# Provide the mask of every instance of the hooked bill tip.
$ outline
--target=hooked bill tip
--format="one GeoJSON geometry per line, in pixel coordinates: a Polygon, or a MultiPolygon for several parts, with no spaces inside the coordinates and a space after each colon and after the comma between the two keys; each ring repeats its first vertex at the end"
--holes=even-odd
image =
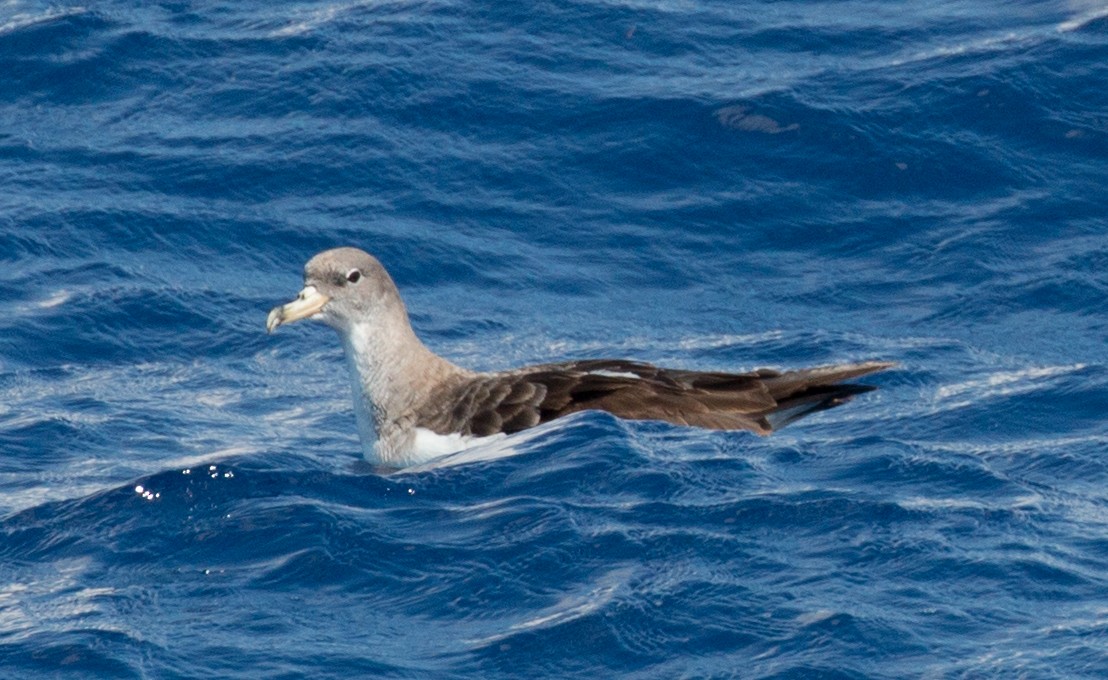
{"type": "Polygon", "coordinates": [[[268,314],[266,322],[266,327],[267,333],[272,333],[283,321],[283,311],[282,307],[275,307],[268,314]]]}

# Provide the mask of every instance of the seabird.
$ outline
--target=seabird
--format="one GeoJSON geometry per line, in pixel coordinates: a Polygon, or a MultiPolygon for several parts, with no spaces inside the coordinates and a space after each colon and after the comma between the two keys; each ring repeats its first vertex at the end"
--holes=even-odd
{"type": "Polygon", "coordinates": [[[665,421],[680,425],[725,430],[749,430],[764,436],[810,413],[837,406],[874,387],[841,382],[888,368],[894,364],[874,361],[780,372],[766,368],[742,374],[668,369],[630,360],[594,359],[535,365],[501,372],[474,372],[458,366],[430,351],[413,332],[405,306],[393,280],[376,258],[357,248],[345,247],[319,252],[304,267],[304,287],[294,301],[271,309],[267,319],[267,330],[305,318],[320,320],[338,331],[348,363],[358,427],[366,459],[382,466],[407,467],[576,412],[595,409],[628,419],[665,421]]]}

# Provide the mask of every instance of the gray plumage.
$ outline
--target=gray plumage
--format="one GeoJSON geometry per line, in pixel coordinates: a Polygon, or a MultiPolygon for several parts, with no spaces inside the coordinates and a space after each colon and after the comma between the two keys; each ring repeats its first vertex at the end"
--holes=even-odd
{"type": "Polygon", "coordinates": [[[267,329],[310,316],[338,330],[350,367],[357,419],[367,458],[385,465],[408,465],[465,447],[467,439],[514,433],[568,414],[591,409],[607,411],[622,418],[660,420],[676,424],[723,430],[747,430],[765,435],[813,412],[836,406],[873,387],[842,382],[893,366],[886,362],[867,362],[781,372],[765,369],[739,374],[668,369],[615,358],[536,365],[502,372],[476,373],[454,365],[426,348],[412,331],[406,309],[390,276],[375,258],[356,248],[338,248],[317,254],[305,266],[305,287],[297,299],[270,312],[267,329]]]}

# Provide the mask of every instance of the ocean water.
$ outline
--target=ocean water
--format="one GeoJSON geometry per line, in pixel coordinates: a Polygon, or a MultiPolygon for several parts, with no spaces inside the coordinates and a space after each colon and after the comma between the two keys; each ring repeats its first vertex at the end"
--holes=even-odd
{"type": "Polygon", "coordinates": [[[1108,678],[1108,5],[1101,1],[581,0],[562,2],[42,2],[0,2],[0,678],[1108,678]],[[515,456],[425,470],[382,472],[361,461],[340,347],[330,329],[307,323],[265,335],[266,311],[299,291],[302,264],[319,249],[354,244],[375,253],[397,279],[425,343],[460,364],[481,370],[581,357],[625,357],[682,367],[732,371],[884,358],[900,366],[869,381],[881,389],[766,438],[579,414],[514,438],[515,456]]]}

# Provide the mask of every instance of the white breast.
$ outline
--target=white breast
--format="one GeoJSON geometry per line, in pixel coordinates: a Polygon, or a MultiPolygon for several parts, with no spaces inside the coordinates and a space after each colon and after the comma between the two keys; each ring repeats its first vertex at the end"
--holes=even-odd
{"type": "Polygon", "coordinates": [[[476,446],[482,445],[506,437],[503,433],[483,437],[467,436],[455,433],[444,435],[436,433],[428,429],[416,427],[414,431],[410,452],[410,456],[413,463],[425,462],[433,458],[453,453],[476,446]]]}

